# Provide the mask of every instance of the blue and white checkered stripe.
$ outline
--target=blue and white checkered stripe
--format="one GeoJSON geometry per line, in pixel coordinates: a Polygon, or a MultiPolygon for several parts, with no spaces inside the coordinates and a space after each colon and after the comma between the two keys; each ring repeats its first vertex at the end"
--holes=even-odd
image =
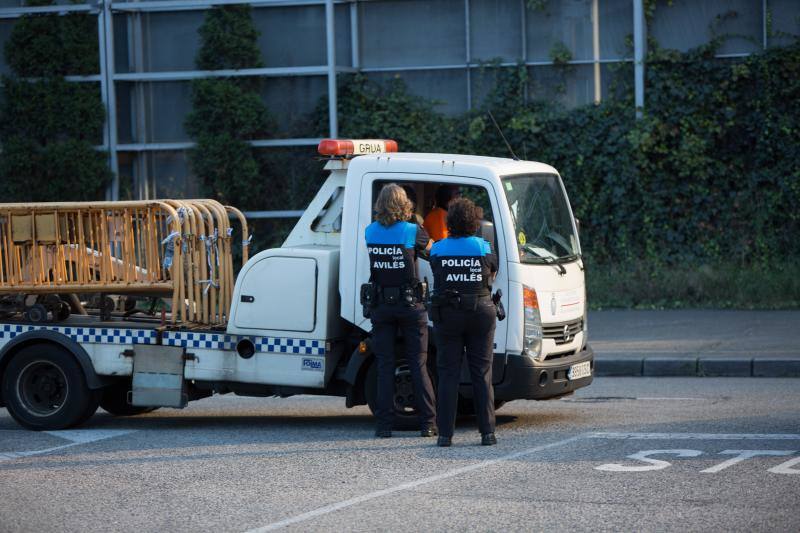
{"type": "Polygon", "coordinates": [[[58,332],[80,343],[119,344],[129,345],[134,344],[155,344],[157,339],[157,332],[153,330],[147,330],[112,328],[85,327],[42,326],[28,325],[0,324],[0,340],[9,340],[25,332],[37,330],[46,330],[58,332]]]}
{"type": "Polygon", "coordinates": [[[188,348],[199,348],[221,350],[231,350],[235,349],[237,340],[235,336],[224,334],[194,332],[166,331],[162,338],[162,344],[169,346],[180,346],[188,348]]]}
{"type": "Polygon", "coordinates": [[[254,341],[257,351],[261,352],[298,354],[309,355],[325,355],[325,341],[316,340],[287,338],[265,337],[255,337],[254,341]]]}
{"type": "Polygon", "coordinates": [[[168,331],[163,334],[163,344],[170,346],[183,346],[187,348],[203,349],[234,350],[238,342],[244,338],[252,339],[257,352],[272,353],[280,353],[304,355],[325,355],[325,341],[321,340],[269,337],[259,337],[241,336],[218,333],[168,331]]]}

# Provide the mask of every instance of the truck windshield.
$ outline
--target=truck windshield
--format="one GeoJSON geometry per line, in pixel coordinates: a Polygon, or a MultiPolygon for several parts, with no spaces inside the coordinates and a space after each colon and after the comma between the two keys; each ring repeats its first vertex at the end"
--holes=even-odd
{"type": "Polygon", "coordinates": [[[521,263],[547,263],[564,262],[576,259],[580,253],[579,246],[567,200],[558,176],[550,174],[511,175],[502,179],[504,189],[512,215],[521,263]]]}

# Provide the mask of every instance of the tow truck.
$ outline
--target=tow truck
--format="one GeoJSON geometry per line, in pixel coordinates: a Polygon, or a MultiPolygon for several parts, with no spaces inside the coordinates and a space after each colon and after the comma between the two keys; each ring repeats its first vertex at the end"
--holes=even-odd
{"type": "MultiPolygon", "coordinates": [[[[370,343],[371,325],[360,304],[359,287],[369,279],[369,265],[363,230],[373,219],[373,205],[381,186],[393,182],[414,191],[417,215],[431,209],[437,187],[453,186],[485,209],[480,232],[498,254],[499,270],[492,289],[502,291],[507,318],[496,325],[492,374],[497,406],[512,400],[544,400],[562,397],[592,383],[593,353],[587,342],[587,309],[584,270],[577,227],[561,177],[553,167],[542,163],[482,156],[399,152],[394,140],[325,139],[317,147],[330,173],[282,245],[247,257],[246,223],[238,210],[209,201],[158,201],[146,208],[159,211],[144,216],[145,204],[89,207],[95,215],[80,215],[54,204],[38,204],[31,215],[20,215],[20,204],[0,204],[0,295],[17,303],[0,311],[0,402],[20,425],[33,430],[63,429],[85,423],[100,406],[113,415],[131,416],[162,407],[183,408],[191,401],[224,393],[252,396],[326,395],[344,397],[346,407],[368,404],[373,410],[376,402],[376,369],[370,343]],[[223,219],[225,212],[243,222],[243,266],[234,276],[230,254],[237,237],[223,219]],[[140,313],[113,304],[132,293],[161,302],[160,312],[140,313]],[[21,246],[43,249],[28,276],[21,246]],[[81,309],[80,303],[99,293],[109,303],[97,311],[81,309]],[[52,234],[48,242],[39,242],[40,214],[52,234]],[[101,223],[92,240],[76,236],[90,224],[101,223]],[[112,212],[122,213],[111,229],[102,225],[112,212]],[[136,245],[151,231],[150,244],[136,245]]],[[[402,338],[397,338],[395,405],[397,429],[415,427],[416,418],[410,372],[403,358],[402,338]]],[[[465,369],[460,390],[462,412],[470,411],[472,389],[465,369]]],[[[427,259],[418,261],[420,279],[434,280],[427,259]]],[[[436,345],[429,346],[429,370],[435,379],[436,345]]]]}

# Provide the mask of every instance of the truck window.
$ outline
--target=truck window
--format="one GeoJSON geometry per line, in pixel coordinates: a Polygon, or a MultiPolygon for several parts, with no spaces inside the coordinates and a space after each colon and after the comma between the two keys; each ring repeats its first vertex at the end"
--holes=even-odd
{"type": "MultiPolygon", "coordinates": [[[[412,189],[416,197],[415,207],[417,215],[424,217],[434,207],[436,191],[442,183],[434,182],[423,182],[404,180],[377,180],[373,183],[372,198],[372,204],[373,206],[382,187],[387,184],[394,183],[406,189],[412,189]]],[[[460,195],[469,198],[484,210],[484,220],[493,223],[494,219],[488,192],[485,188],[477,186],[472,186],[460,185],[460,195]]]]}
{"type": "Polygon", "coordinates": [[[503,178],[504,189],[513,219],[521,263],[546,263],[561,260],[574,260],[581,254],[567,199],[560,180],[558,176],[547,174],[524,175],[508,176],[503,178]]]}
{"type": "MultiPolygon", "coordinates": [[[[403,180],[377,180],[373,183],[372,200],[373,207],[381,188],[388,183],[395,183],[407,190],[411,189],[416,197],[415,209],[416,208],[415,216],[420,226],[425,215],[434,207],[436,191],[443,184],[438,182],[426,182],[403,180]]],[[[459,185],[459,195],[470,199],[483,209],[484,217],[477,235],[490,243],[491,249],[497,251],[497,237],[490,197],[486,188],[478,186],[464,185],[459,185]]]]}

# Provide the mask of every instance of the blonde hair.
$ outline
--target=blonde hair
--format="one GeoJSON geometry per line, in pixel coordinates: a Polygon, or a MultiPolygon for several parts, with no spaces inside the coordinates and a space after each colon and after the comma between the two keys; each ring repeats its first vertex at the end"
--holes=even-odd
{"type": "Polygon", "coordinates": [[[384,226],[390,226],[399,221],[407,221],[413,213],[413,206],[406,193],[402,188],[392,182],[382,188],[375,203],[376,218],[378,222],[384,226]]]}

